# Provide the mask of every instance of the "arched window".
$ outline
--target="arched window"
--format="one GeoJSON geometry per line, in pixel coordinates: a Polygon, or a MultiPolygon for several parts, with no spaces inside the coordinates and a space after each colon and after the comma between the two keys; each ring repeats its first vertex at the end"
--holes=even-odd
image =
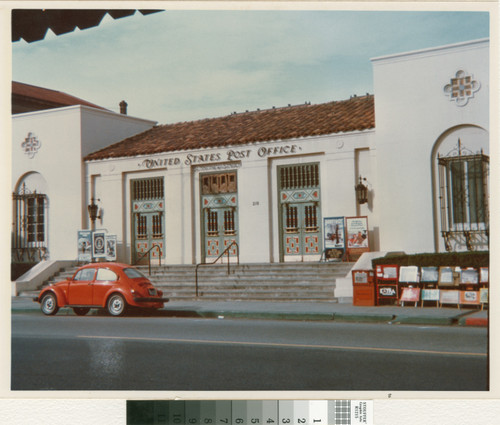
{"type": "Polygon", "coordinates": [[[447,135],[440,143],[436,158],[437,172],[439,219],[440,231],[446,251],[477,250],[488,249],[489,235],[489,162],[487,133],[478,128],[464,127],[447,135]]]}
{"type": "Polygon", "coordinates": [[[36,262],[46,258],[48,251],[47,228],[47,209],[48,205],[46,191],[46,185],[45,181],[41,175],[37,173],[31,173],[24,177],[19,183],[16,190],[13,194],[13,219],[12,242],[12,257],[14,262],[36,262]]]}

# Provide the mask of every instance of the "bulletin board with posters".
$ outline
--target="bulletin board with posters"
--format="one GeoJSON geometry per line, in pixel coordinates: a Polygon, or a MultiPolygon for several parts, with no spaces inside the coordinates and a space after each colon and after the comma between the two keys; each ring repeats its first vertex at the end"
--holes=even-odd
{"type": "Polygon", "coordinates": [[[83,262],[92,262],[92,230],[80,230],[77,237],[78,243],[78,262],[82,263],[83,262]]]}
{"type": "Polygon", "coordinates": [[[107,258],[106,247],[106,230],[97,230],[92,233],[92,254],[93,258],[107,258]]]}
{"type": "Polygon", "coordinates": [[[117,257],[116,251],[117,247],[117,235],[111,234],[106,234],[105,240],[106,244],[106,260],[109,261],[116,261],[117,257]]]}
{"type": "Polygon", "coordinates": [[[324,237],[325,261],[340,261],[344,258],[345,250],[345,228],[344,230],[345,222],[344,217],[328,217],[324,219],[324,237]]]}
{"type": "Polygon", "coordinates": [[[368,220],[366,216],[360,216],[356,217],[346,217],[347,257],[349,261],[355,261],[365,252],[370,252],[369,243],[368,220]]]}

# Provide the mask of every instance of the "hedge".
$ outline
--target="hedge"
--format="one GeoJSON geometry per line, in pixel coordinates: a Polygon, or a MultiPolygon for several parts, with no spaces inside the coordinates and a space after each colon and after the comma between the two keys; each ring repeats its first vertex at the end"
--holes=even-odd
{"type": "Polygon", "coordinates": [[[34,266],[38,263],[11,263],[11,281],[15,281],[34,266]]]}
{"type": "Polygon", "coordinates": [[[384,257],[376,258],[372,260],[372,268],[374,268],[378,265],[384,265],[413,266],[426,267],[433,266],[470,267],[474,267],[476,268],[489,266],[489,251],[480,251],[476,252],[464,252],[442,253],[427,253],[408,255],[407,254],[387,255],[384,257]]]}

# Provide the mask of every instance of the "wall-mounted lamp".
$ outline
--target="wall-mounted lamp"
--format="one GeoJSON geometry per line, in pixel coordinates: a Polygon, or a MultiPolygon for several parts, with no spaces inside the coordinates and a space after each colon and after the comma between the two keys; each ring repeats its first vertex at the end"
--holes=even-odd
{"type": "MultiPolygon", "coordinates": [[[[92,223],[92,226],[94,226],[96,218],[101,219],[101,215],[99,214],[98,216],[99,209],[98,205],[94,202],[97,201],[93,198],[91,198],[91,204],[87,206],[89,216],[92,223]]],[[[98,202],[101,199],[97,199],[98,202]]]]}
{"type": "Polygon", "coordinates": [[[368,199],[368,188],[364,183],[363,185],[363,181],[366,181],[366,178],[361,178],[363,177],[359,176],[359,182],[355,187],[356,199],[359,204],[362,204],[367,203],[368,199]]]}

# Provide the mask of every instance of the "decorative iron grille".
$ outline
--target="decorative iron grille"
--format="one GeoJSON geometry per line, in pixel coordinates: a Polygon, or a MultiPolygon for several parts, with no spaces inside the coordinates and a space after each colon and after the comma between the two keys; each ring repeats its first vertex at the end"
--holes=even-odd
{"type": "Polygon", "coordinates": [[[139,179],[132,181],[132,194],[133,200],[139,201],[144,200],[156,200],[163,199],[164,195],[164,184],[162,176],[157,178],[139,179]]]}
{"type": "Polygon", "coordinates": [[[11,246],[12,252],[12,258],[14,262],[35,262],[40,261],[46,257],[48,251],[47,246],[46,224],[47,216],[46,212],[47,206],[47,196],[43,194],[33,193],[23,184],[18,193],[13,193],[13,219],[12,242],[11,246]]]}
{"type": "Polygon", "coordinates": [[[299,165],[294,165],[282,167],[280,169],[280,189],[284,190],[308,188],[319,187],[319,164],[301,164],[299,165]]]}
{"type": "Polygon", "coordinates": [[[231,172],[227,173],[213,174],[202,176],[202,195],[218,194],[229,193],[234,193],[237,191],[237,187],[236,172],[231,172]]]}
{"type": "Polygon", "coordinates": [[[439,178],[439,188],[441,231],[447,251],[458,250],[463,246],[468,250],[474,250],[478,248],[487,248],[489,241],[489,191],[488,187],[489,165],[489,157],[483,153],[475,154],[463,148],[459,140],[457,148],[444,157],[438,156],[439,178]]]}

